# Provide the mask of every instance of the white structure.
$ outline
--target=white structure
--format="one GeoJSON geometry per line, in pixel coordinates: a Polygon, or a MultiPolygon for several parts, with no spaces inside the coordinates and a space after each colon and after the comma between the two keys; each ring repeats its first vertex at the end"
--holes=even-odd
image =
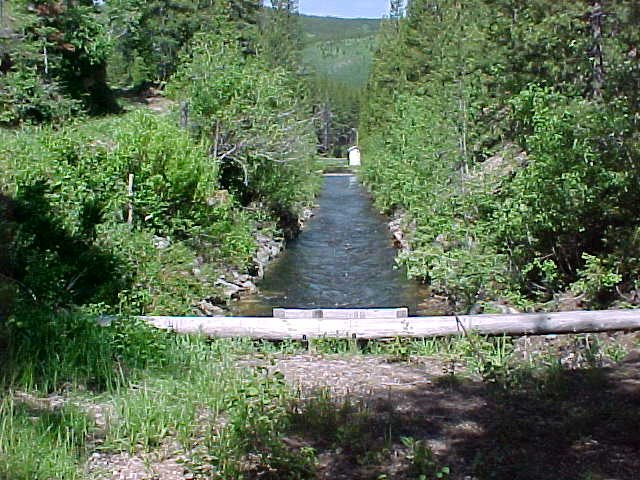
{"type": "Polygon", "coordinates": [[[349,166],[360,166],[361,164],[361,152],[358,146],[354,146],[348,149],[349,166]]]}

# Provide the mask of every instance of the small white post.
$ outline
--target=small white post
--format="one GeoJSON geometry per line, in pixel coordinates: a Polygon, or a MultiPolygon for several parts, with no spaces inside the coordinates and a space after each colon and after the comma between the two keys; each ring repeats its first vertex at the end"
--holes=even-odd
{"type": "Polygon", "coordinates": [[[127,223],[132,226],[133,223],[133,197],[134,195],[133,191],[134,181],[134,174],[129,174],[128,178],[127,195],[129,197],[128,208],[128,214],[127,223]]]}
{"type": "Polygon", "coordinates": [[[44,69],[45,75],[48,75],[49,73],[48,58],[48,54],[46,42],[45,40],[43,51],[44,57],[44,69]]]}

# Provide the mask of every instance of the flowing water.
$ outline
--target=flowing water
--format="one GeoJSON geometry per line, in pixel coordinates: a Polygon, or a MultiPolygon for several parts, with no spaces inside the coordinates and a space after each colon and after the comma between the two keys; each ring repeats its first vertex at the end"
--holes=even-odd
{"type": "Polygon", "coordinates": [[[428,296],[427,288],[406,278],[406,273],[395,265],[396,252],[384,218],[374,208],[354,175],[332,176],[328,175],[325,180],[314,217],[309,220],[298,238],[290,242],[282,255],[267,268],[264,279],[259,285],[260,293],[243,299],[234,306],[234,315],[270,316],[273,308],[336,308],[409,307],[411,313],[415,313],[419,303],[428,296]]]}

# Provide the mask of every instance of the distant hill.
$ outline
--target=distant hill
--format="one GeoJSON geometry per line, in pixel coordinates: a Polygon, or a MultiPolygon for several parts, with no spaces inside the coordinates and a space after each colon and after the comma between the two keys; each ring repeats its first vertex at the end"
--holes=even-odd
{"type": "Polygon", "coordinates": [[[331,17],[319,17],[300,15],[300,21],[301,27],[304,33],[304,42],[308,44],[319,42],[332,41],[373,36],[377,33],[381,20],[379,19],[346,19],[331,17]]]}
{"type": "Polygon", "coordinates": [[[375,38],[380,25],[381,19],[346,19],[327,17],[300,16],[300,23],[303,34],[304,48],[302,54],[305,65],[319,77],[325,77],[337,82],[357,88],[365,85],[369,74],[375,47],[375,38]]]}

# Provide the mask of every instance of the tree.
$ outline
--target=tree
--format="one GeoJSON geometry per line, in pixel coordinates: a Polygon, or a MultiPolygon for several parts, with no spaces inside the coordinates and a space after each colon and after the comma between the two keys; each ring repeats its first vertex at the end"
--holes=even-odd
{"type": "Polygon", "coordinates": [[[117,112],[118,106],[106,80],[106,63],[110,42],[100,18],[100,13],[89,0],[72,0],[62,3],[40,0],[33,3],[19,2],[14,6],[22,13],[19,28],[14,34],[20,41],[5,41],[4,62],[10,65],[1,81],[6,85],[0,97],[3,113],[1,121],[9,123],[21,121],[25,119],[39,121],[51,119],[73,109],[72,98],[81,103],[90,113],[117,112]]]}
{"type": "Polygon", "coordinates": [[[261,16],[260,43],[261,52],[270,64],[276,66],[283,66],[292,71],[297,71],[300,67],[301,35],[297,0],[273,0],[271,9],[264,9],[261,16]]]}
{"type": "Polygon", "coordinates": [[[637,135],[639,66],[637,50],[639,10],[637,2],[567,2],[507,0],[496,1],[414,0],[408,5],[406,17],[388,21],[384,26],[367,93],[367,103],[362,119],[365,154],[364,177],[382,208],[402,210],[417,225],[411,251],[403,258],[413,275],[430,280],[434,286],[466,304],[476,302],[490,290],[546,301],[561,287],[599,293],[595,303],[612,297],[611,279],[622,279],[622,288],[633,288],[640,251],[636,233],[640,210],[633,198],[639,194],[637,176],[640,145],[637,135]],[[609,297],[602,295],[602,278],[606,278],[609,297]]]}

